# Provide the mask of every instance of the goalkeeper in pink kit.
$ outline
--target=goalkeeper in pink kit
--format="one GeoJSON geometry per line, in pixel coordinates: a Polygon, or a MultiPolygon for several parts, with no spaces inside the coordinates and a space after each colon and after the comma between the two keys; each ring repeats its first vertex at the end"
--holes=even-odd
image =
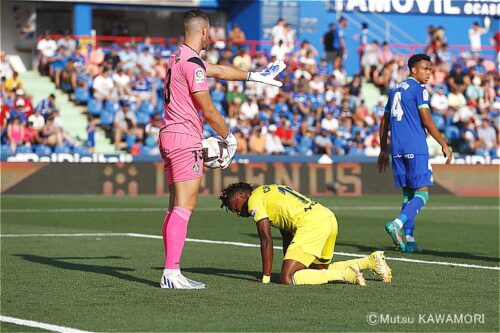
{"type": "Polygon", "coordinates": [[[169,207],[163,223],[162,233],[165,251],[165,267],[160,283],[161,288],[184,289],[202,289],[206,286],[200,282],[194,281],[182,275],[180,271],[180,261],[187,233],[187,228],[191,214],[196,206],[203,173],[202,140],[202,122],[199,112],[203,112],[204,117],[209,124],[227,144],[229,155],[222,164],[221,168],[226,168],[231,162],[237,147],[236,138],[228,129],[224,120],[213,104],[208,88],[207,76],[225,80],[242,80],[262,82],[280,87],[282,83],[273,79],[285,68],[284,62],[275,62],[259,73],[247,72],[227,66],[208,64],[200,58],[200,52],[209,47],[209,19],[202,10],[191,10],[186,12],[183,19],[184,31],[184,44],[170,57],[164,85],[165,126],[161,129],[159,137],[159,149],[163,159],[169,187],[169,207]]]}

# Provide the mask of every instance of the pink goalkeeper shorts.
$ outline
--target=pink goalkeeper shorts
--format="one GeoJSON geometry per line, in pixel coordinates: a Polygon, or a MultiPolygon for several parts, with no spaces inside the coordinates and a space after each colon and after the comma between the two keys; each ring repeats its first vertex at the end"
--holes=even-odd
{"type": "Polygon", "coordinates": [[[160,152],[164,162],[164,166],[167,177],[168,185],[178,182],[201,178],[203,174],[203,162],[201,141],[199,138],[186,134],[173,132],[161,131],[159,135],[159,144],[160,152]]]}

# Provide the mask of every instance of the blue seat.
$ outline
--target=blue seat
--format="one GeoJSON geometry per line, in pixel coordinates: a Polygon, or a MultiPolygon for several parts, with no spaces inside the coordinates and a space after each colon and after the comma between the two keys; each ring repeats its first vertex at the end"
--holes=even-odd
{"type": "Polygon", "coordinates": [[[7,157],[13,154],[11,150],[9,145],[1,145],[0,152],[0,153],[2,157],[7,157]]]}
{"type": "Polygon", "coordinates": [[[74,97],[78,104],[87,104],[90,98],[90,94],[87,88],[80,87],[75,88],[74,97]]]}
{"type": "Polygon", "coordinates": [[[59,154],[64,153],[69,153],[71,152],[69,147],[67,146],[56,146],[55,150],[54,151],[54,152],[59,154]]]}
{"type": "Polygon", "coordinates": [[[119,103],[114,101],[109,101],[109,100],[105,102],[105,104],[104,109],[113,113],[113,114],[120,110],[120,105],[119,103]]]}
{"type": "Polygon", "coordinates": [[[150,115],[152,115],[155,111],[154,106],[148,101],[144,100],[141,102],[140,111],[142,113],[146,113],[150,115]]]}
{"type": "Polygon", "coordinates": [[[100,115],[100,114],[102,110],[102,103],[95,99],[90,99],[87,106],[88,111],[90,115],[96,116],[100,115]]]}
{"type": "Polygon", "coordinates": [[[35,150],[35,153],[40,156],[49,156],[52,154],[52,150],[49,146],[43,145],[38,145],[35,150]]]}
{"type": "Polygon", "coordinates": [[[27,146],[19,145],[16,150],[16,154],[25,154],[32,153],[32,148],[27,146]]]}
{"type": "Polygon", "coordinates": [[[444,131],[446,126],[444,117],[443,116],[439,114],[433,113],[432,116],[433,119],[436,125],[436,126],[440,132],[442,132],[444,131]]]}
{"type": "Polygon", "coordinates": [[[139,125],[145,125],[149,123],[150,121],[150,115],[146,113],[141,112],[137,112],[139,113],[136,113],[137,123],[139,125]]]}
{"type": "Polygon", "coordinates": [[[107,110],[103,110],[100,115],[100,117],[101,125],[106,126],[111,126],[113,123],[114,115],[112,111],[107,110]]]}
{"type": "Polygon", "coordinates": [[[87,147],[81,146],[76,146],[73,148],[73,152],[74,154],[85,155],[89,155],[89,152],[87,147]]]}
{"type": "Polygon", "coordinates": [[[445,137],[450,141],[456,141],[460,139],[460,131],[458,127],[453,125],[451,126],[446,127],[445,132],[445,137]]]}

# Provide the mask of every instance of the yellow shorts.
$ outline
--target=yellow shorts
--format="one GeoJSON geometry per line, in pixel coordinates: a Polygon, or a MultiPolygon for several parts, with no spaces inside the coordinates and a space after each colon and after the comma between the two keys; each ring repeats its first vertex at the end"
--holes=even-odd
{"type": "Polygon", "coordinates": [[[330,264],[333,258],[336,239],[338,231],[337,221],[335,215],[329,210],[325,208],[317,211],[312,210],[304,216],[304,220],[301,227],[296,230],[294,237],[286,252],[284,259],[294,260],[303,264],[308,268],[312,263],[319,264],[330,264]]]}

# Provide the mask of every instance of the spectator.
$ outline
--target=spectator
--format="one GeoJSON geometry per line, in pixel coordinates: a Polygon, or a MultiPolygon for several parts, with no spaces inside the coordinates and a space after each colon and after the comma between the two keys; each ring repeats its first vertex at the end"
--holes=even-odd
{"type": "Polygon", "coordinates": [[[325,116],[321,121],[321,125],[319,126],[323,129],[326,130],[331,134],[336,134],[336,132],[339,128],[339,123],[337,119],[333,117],[333,112],[327,112],[325,116]]]}
{"type": "Polygon", "coordinates": [[[240,91],[240,87],[238,85],[234,85],[233,90],[228,92],[226,96],[226,101],[228,105],[228,117],[230,118],[234,118],[238,115],[240,114],[240,110],[241,104],[245,101],[245,97],[242,91],[240,91]]]}
{"type": "Polygon", "coordinates": [[[330,138],[329,131],[325,128],[321,128],[321,129],[318,135],[317,134],[314,140],[314,143],[316,147],[316,153],[319,154],[333,155],[333,144],[330,138]]]}
{"type": "Polygon", "coordinates": [[[118,95],[121,99],[125,99],[128,97],[133,95],[131,87],[131,78],[129,74],[132,70],[126,71],[121,67],[117,68],[117,72],[113,75],[112,79],[117,90],[118,95]]]}
{"type": "Polygon", "coordinates": [[[11,151],[14,153],[16,152],[18,146],[23,144],[25,135],[25,130],[24,132],[25,127],[24,122],[20,121],[19,117],[13,116],[10,123],[7,127],[7,136],[11,151]]]}
{"type": "Polygon", "coordinates": [[[340,44],[340,40],[339,33],[337,27],[334,23],[330,23],[328,32],[323,35],[322,42],[324,49],[325,54],[325,58],[328,64],[332,66],[332,68],[337,68],[338,64],[336,60],[337,58],[342,57],[342,52],[340,44]]]}
{"type": "Polygon", "coordinates": [[[40,132],[40,131],[33,128],[33,123],[30,121],[28,121],[26,126],[24,130],[25,135],[23,141],[23,145],[27,147],[31,147],[40,143],[41,143],[40,132]]]}
{"type": "Polygon", "coordinates": [[[128,102],[122,102],[122,108],[115,114],[114,121],[114,141],[116,151],[121,150],[121,145],[123,137],[126,136],[128,145],[130,147],[134,144],[137,137],[142,139],[143,133],[141,129],[137,127],[137,119],[134,113],[130,108],[128,102]]]}
{"type": "Polygon", "coordinates": [[[363,59],[362,60],[363,71],[365,80],[369,82],[373,81],[373,74],[377,69],[380,60],[379,47],[378,42],[374,40],[366,47],[363,59]]]}
{"type": "Polygon", "coordinates": [[[38,41],[36,48],[38,52],[38,61],[39,65],[38,66],[39,72],[43,75],[48,75],[49,67],[49,59],[54,56],[57,49],[57,44],[55,40],[51,38],[48,31],[47,31],[43,37],[38,41]]]}
{"type": "Polygon", "coordinates": [[[151,106],[156,104],[156,94],[152,93],[156,90],[153,80],[148,76],[150,74],[140,71],[137,75],[132,81],[132,94],[136,97],[137,105],[138,109],[144,101],[148,102],[151,106]]]}
{"type": "Polygon", "coordinates": [[[241,131],[238,130],[234,131],[234,132],[237,142],[237,154],[247,154],[248,152],[248,145],[246,139],[241,131]]]}
{"type": "Polygon", "coordinates": [[[284,27],[285,42],[288,47],[291,51],[293,51],[295,42],[295,37],[296,33],[291,24],[290,23],[286,23],[284,27]]]}
{"type": "Polygon", "coordinates": [[[267,154],[274,155],[279,154],[283,154],[285,153],[285,149],[282,143],[280,138],[276,135],[277,127],[276,125],[272,124],[268,126],[268,132],[266,136],[266,150],[267,154]]]}
{"type": "Polygon", "coordinates": [[[368,25],[366,22],[362,22],[361,29],[361,33],[360,33],[358,50],[359,60],[359,64],[360,72],[361,74],[361,69],[363,68],[362,63],[362,61],[365,49],[367,47],[368,43],[369,34],[368,25]]]}
{"type": "Polygon", "coordinates": [[[277,45],[281,40],[285,46],[287,46],[287,42],[286,44],[287,39],[286,32],[285,28],[286,22],[283,18],[279,18],[276,25],[272,27],[271,34],[271,41],[272,41],[274,45],[277,45]]]}
{"type": "Polygon", "coordinates": [[[226,45],[226,33],[224,27],[218,22],[217,22],[212,26],[210,27],[209,34],[211,42],[212,43],[213,43],[215,48],[220,49],[224,49],[226,45]]]}
{"type": "Polygon", "coordinates": [[[155,113],[153,117],[151,122],[146,125],[145,130],[145,137],[146,137],[145,141],[149,146],[153,146],[156,147],[158,143],[159,139],[159,133],[163,125],[162,117],[160,113],[155,113]]]}
{"type": "Polygon", "coordinates": [[[60,86],[63,91],[70,94],[73,93],[77,86],[77,70],[75,67],[75,63],[73,59],[70,59],[66,64],[64,68],[61,73],[61,79],[60,86]]]}
{"type": "Polygon", "coordinates": [[[494,128],[490,124],[488,118],[483,118],[481,122],[481,126],[478,128],[477,133],[479,141],[479,149],[481,154],[492,157],[496,157],[498,146],[498,136],[494,128]]]}
{"type": "Polygon", "coordinates": [[[241,105],[241,116],[245,119],[247,119],[251,121],[251,123],[256,123],[258,112],[259,114],[259,109],[256,100],[253,96],[247,96],[247,98],[241,105]]]}
{"type": "Polygon", "coordinates": [[[294,133],[290,127],[291,126],[291,122],[284,117],[286,120],[283,121],[281,125],[277,128],[276,133],[276,134],[280,139],[283,146],[289,151],[293,150],[294,140],[294,133]]]}
{"type": "Polygon", "coordinates": [[[120,59],[120,63],[119,66],[123,68],[125,70],[131,69],[135,67],[137,60],[137,54],[135,50],[133,48],[131,43],[128,42],[124,44],[124,48],[119,54],[120,59]]]}
{"type": "Polygon", "coordinates": [[[235,23],[229,33],[229,41],[230,41],[238,45],[246,40],[245,33],[244,33],[239,25],[240,24],[235,23]]]}
{"type": "Polygon", "coordinates": [[[18,73],[19,72],[13,71],[12,74],[11,78],[7,79],[4,84],[4,86],[7,92],[10,92],[18,90],[23,88],[23,85],[18,73]]]}
{"type": "Polygon", "coordinates": [[[270,51],[270,55],[276,57],[276,59],[281,60],[285,60],[287,56],[290,52],[290,50],[284,41],[285,40],[280,40],[275,44],[274,44],[270,51]]]}
{"type": "Polygon", "coordinates": [[[12,66],[8,57],[4,51],[0,51],[0,77],[2,77],[8,80],[12,78],[14,70],[12,66]]]}
{"type": "Polygon", "coordinates": [[[249,71],[251,66],[251,57],[249,53],[247,48],[243,47],[238,50],[238,54],[237,55],[233,60],[233,66],[237,68],[242,70],[249,71]]]}
{"type": "MultiPolygon", "coordinates": [[[[380,147],[379,141],[378,141],[376,136],[372,136],[369,141],[368,139],[369,145],[367,145],[364,151],[364,155],[366,156],[370,156],[375,157],[379,156],[380,150],[381,150],[380,147]]],[[[366,144],[366,139],[365,142],[366,144]]]]}
{"type": "Polygon", "coordinates": [[[71,56],[76,50],[77,48],[77,44],[76,40],[71,37],[70,33],[67,29],[64,33],[63,37],[62,37],[57,41],[57,45],[58,47],[62,47],[65,51],[65,55],[67,58],[71,56]]]}
{"type": "Polygon", "coordinates": [[[42,129],[40,135],[42,143],[50,147],[63,146],[63,136],[59,128],[55,125],[54,118],[55,117],[49,116],[46,121],[45,125],[42,129]]]}
{"type": "Polygon", "coordinates": [[[16,98],[14,102],[17,108],[19,106],[17,102],[22,102],[21,110],[24,114],[25,115],[24,119],[26,119],[33,113],[34,109],[33,105],[32,104],[30,96],[26,95],[25,91],[22,89],[17,89],[16,92],[16,98]]]}
{"type": "Polygon", "coordinates": [[[45,124],[45,119],[43,115],[41,114],[40,109],[36,108],[34,111],[34,113],[28,117],[27,121],[30,122],[31,122],[32,126],[33,129],[37,131],[41,131],[45,124]]]}
{"type": "Polygon", "coordinates": [[[110,48],[109,53],[106,54],[104,60],[105,64],[111,68],[112,70],[116,70],[121,60],[119,54],[119,48],[116,44],[112,44],[110,48]]]}
{"type": "Polygon", "coordinates": [[[470,47],[471,51],[474,56],[480,56],[482,47],[481,39],[481,35],[485,34],[488,30],[488,29],[484,27],[480,27],[479,23],[478,22],[474,22],[469,30],[468,34],[469,34],[470,47]]]}
{"type": "Polygon", "coordinates": [[[249,152],[252,154],[265,154],[266,152],[266,138],[262,135],[262,131],[261,127],[257,126],[255,126],[253,132],[250,137],[249,142],[249,152]]]}
{"type": "Polygon", "coordinates": [[[382,49],[380,49],[378,58],[380,63],[382,64],[386,64],[392,62],[394,59],[394,55],[391,50],[388,43],[385,40],[382,45],[382,49]]]}
{"type": "Polygon", "coordinates": [[[113,100],[117,97],[115,86],[113,81],[110,75],[109,69],[104,68],[101,75],[98,75],[94,80],[93,84],[94,96],[98,101],[113,100]]]}
{"type": "Polygon", "coordinates": [[[454,111],[456,111],[463,107],[467,104],[467,102],[464,96],[460,90],[458,89],[460,88],[454,88],[451,93],[448,94],[448,106],[454,111]]]}
{"type": "Polygon", "coordinates": [[[440,88],[437,88],[437,93],[433,94],[431,98],[430,102],[432,109],[433,112],[439,114],[445,117],[448,111],[448,99],[444,93],[444,91],[442,87],[438,87],[440,88]]]}
{"type": "Polygon", "coordinates": [[[155,65],[155,60],[150,48],[151,47],[144,47],[137,57],[137,64],[139,68],[143,71],[151,73],[154,72],[153,66],[155,65]]]}
{"type": "Polygon", "coordinates": [[[87,143],[86,143],[89,153],[94,153],[95,151],[95,144],[96,146],[95,137],[95,133],[97,128],[98,118],[93,118],[89,116],[88,120],[88,124],[86,129],[87,131],[87,143]]]}

